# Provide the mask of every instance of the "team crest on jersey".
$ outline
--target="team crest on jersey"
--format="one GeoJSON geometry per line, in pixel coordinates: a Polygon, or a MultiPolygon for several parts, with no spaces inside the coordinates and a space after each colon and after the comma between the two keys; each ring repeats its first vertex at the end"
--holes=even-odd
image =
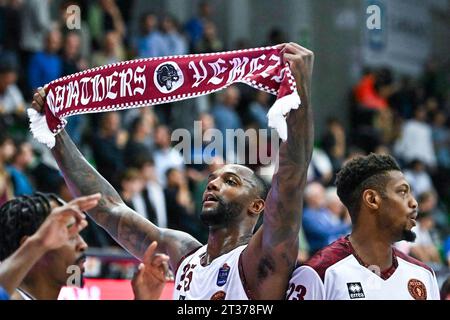
{"type": "Polygon", "coordinates": [[[408,290],[412,297],[416,300],[426,300],[427,298],[427,291],[425,286],[424,283],[419,280],[415,279],[410,279],[408,282],[408,290]]]}
{"type": "Polygon", "coordinates": [[[230,270],[230,267],[225,263],[219,270],[216,284],[218,285],[216,286],[222,286],[226,284],[230,270]]]}
{"type": "Polygon", "coordinates": [[[356,299],[365,298],[365,295],[362,286],[360,282],[356,282],[352,283],[347,283],[348,290],[350,298],[351,299],[356,299]]]}
{"type": "Polygon", "coordinates": [[[225,300],[226,294],[224,291],[219,291],[215,293],[211,296],[210,300],[225,300]]]}

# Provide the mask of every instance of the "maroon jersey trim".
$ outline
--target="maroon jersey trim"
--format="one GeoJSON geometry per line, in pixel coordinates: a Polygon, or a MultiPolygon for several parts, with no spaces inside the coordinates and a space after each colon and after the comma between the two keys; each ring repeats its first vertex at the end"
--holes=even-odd
{"type": "Polygon", "coordinates": [[[190,251],[186,254],[182,256],[177,264],[174,275],[176,278],[177,272],[180,266],[186,258],[193,254],[203,246],[200,246],[190,251]]]}
{"type": "Polygon", "coordinates": [[[434,274],[433,269],[428,266],[422,262],[402,252],[395,248],[393,248],[393,249],[398,257],[412,264],[416,265],[425,269],[434,274]]]}
{"type": "MultiPolygon", "coordinates": [[[[309,266],[315,270],[323,281],[324,282],[326,270],[333,265],[351,255],[353,255],[360,265],[369,268],[369,265],[364,262],[355,251],[348,238],[348,236],[339,239],[315,254],[310,260],[305,263],[305,265],[309,266]]],[[[393,275],[398,266],[398,261],[397,256],[412,263],[422,266],[424,265],[412,258],[405,255],[392,246],[392,265],[388,269],[381,271],[380,277],[384,280],[386,280],[393,275]]],[[[425,268],[430,269],[425,266],[425,268]]]]}
{"type": "Polygon", "coordinates": [[[331,244],[325,247],[319,251],[304,264],[314,269],[322,280],[324,283],[325,274],[327,269],[331,266],[342,260],[347,257],[353,253],[352,248],[348,244],[345,238],[340,238],[331,244]]]}

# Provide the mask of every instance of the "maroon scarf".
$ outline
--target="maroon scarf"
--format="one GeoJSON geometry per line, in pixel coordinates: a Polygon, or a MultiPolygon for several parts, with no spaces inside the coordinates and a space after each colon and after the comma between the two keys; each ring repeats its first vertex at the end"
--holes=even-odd
{"type": "Polygon", "coordinates": [[[54,136],[63,129],[71,115],[119,110],[161,104],[201,96],[221,90],[236,82],[245,83],[255,88],[277,96],[277,100],[268,113],[269,126],[276,128],[283,141],[287,139],[287,130],[284,116],[292,109],[298,108],[300,101],[296,88],[296,84],[287,63],[283,63],[280,46],[241,50],[226,52],[184,55],[132,60],[98,67],[54,80],[45,87],[46,94],[45,118],[32,109],[28,110],[31,131],[36,139],[52,148],[55,143],[54,136]]]}

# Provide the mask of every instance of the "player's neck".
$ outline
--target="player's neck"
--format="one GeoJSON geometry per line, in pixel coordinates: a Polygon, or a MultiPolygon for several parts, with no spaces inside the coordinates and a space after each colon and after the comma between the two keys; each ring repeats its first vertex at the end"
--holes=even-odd
{"type": "Polygon", "coordinates": [[[375,234],[371,233],[363,232],[357,229],[352,232],[349,238],[351,244],[355,252],[364,264],[371,266],[378,266],[381,270],[385,270],[391,267],[393,262],[392,257],[392,246],[391,242],[378,238],[375,234]]]}
{"type": "Polygon", "coordinates": [[[201,264],[207,264],[211,263],[214,259],[220,256],[229,252],[237,247],[248,243],[252,235],[252,232],[247,232],[238,228],[220,228],[216,229],[210,229],[207,246],[207,253],[205,257],[205,261],[201,264]]]}
{"type": "Polygon", "coordinates": [[[21,283],[20,289],[33,298],[39,300],[57,300],[59,293],[61,289],[61,286],[55,284],[54,282],[39,276],[33,277],[26,277],[28,278],[21,283]]]}

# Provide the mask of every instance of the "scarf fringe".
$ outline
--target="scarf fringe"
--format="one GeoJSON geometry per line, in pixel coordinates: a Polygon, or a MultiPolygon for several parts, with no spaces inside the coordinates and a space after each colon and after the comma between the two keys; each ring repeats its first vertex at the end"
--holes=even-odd
{"type": "Polygon", "coordinates": [[[277,99],[269,110],[267,114],[268,122],[269,127],[276,129],[280,137],[284,141],[286,141],[288,136],[286,116],[292,109],[298,109],[301,103],[301,100],[296,90],[294,92],[281,98],[277,99]]]}
{"type": "Polygon", "coordinates": [[[56,140],[55,142],[55,137],[49,128],[46,120],[45,115],[39,113],[35,110],[31,108],[27,109],[28,116],[30,120],[30,129],[34,137],[41,143],[46,144],[51,150],[55,146],[56,140]]]}

